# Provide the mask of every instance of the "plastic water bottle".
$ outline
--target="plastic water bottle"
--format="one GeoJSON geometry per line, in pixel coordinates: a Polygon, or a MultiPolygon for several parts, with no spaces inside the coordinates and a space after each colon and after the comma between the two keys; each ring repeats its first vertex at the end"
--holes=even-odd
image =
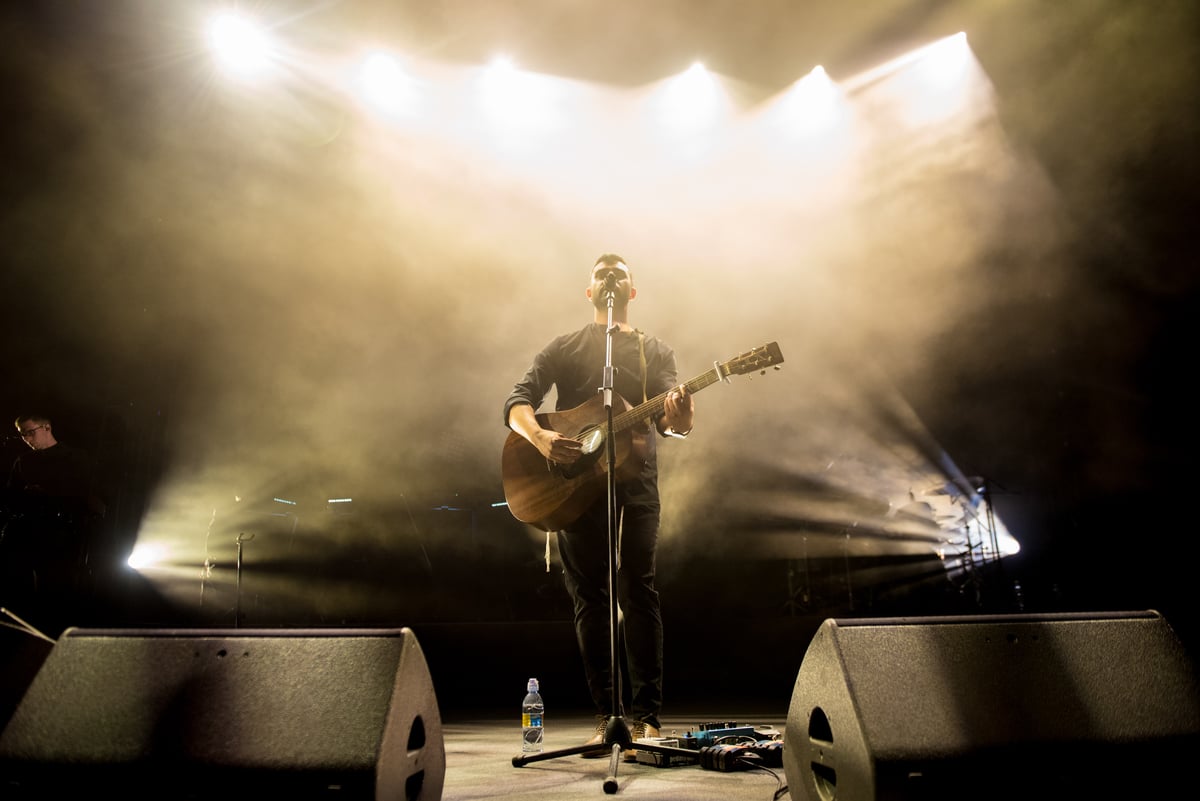
{"type": "Polygon", "coordinates": [[[523,734],[522,753],[539,753],[543,751],[543,723],[544,703],[539,691],[539,686],[537,678],[529,678],[527,686],[527,692],[522,705],[522,724],[523,734]]]}

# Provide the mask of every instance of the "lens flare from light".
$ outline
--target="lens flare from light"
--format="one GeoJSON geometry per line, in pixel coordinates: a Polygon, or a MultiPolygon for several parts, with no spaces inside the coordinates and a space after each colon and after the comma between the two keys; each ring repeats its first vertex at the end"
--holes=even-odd
{"type": "Polygon", "coordinates": [[[216,60],[223,70],[237,78],[252,79],[262,76],[269,68],[272,56],[270,40],[263,29],[249,18],[232,12],[221,12],[213,17],[207,29],[207,38],[216,60]]]}

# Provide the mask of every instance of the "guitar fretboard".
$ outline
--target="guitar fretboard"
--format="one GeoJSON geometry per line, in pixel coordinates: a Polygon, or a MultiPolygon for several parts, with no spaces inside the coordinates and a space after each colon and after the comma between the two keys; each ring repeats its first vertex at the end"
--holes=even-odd
{"type": "MultiPolygon", "coordinates": [[[[615,431],[622,431],[634,425],[650,418],[655,417],[664,411],[666,398],[670,391],[674,391],[675,387],[615,416],[613,420],[613,427],[615,431]]],[[[721,380],[721,376],[716,367],[684,383],[689,393],[697,392],[721,380]]]]}

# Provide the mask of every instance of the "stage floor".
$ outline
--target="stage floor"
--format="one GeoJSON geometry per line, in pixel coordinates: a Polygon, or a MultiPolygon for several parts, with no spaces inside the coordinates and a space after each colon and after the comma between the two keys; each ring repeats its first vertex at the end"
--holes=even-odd
{"type": "MultiPolygon", "coordinates": [[[[584,759],[577,755],[561,756],[513,767],[512,758],[520,753],[520,720],[474,719],[456,716],[442,723],[447,765],[442,798],[446,801],[493,799],[508,801],[572,801],[607,797],[604,786],[609,766],[608,758],[584,759]]],[[[616,772],[616,797],[653,798],[665,801],[770,801],[786,780],[782,767],[742,771],[726,772],[702,767],[699,762],[663,767],[621,761],[616,772]]],[[[695,731],[699,725],[720,721],[761,730],[783,731],[786,720],[786,708],[779,717],[729,715],[724,709],[719,716],[663,718],[663,737],[695,731]]],[[[556,719],[550,714],[546,720],[545,745],[547,753],[580,745],[591,736],[594,722],[590,717],[577,716],[556,719]]]]}

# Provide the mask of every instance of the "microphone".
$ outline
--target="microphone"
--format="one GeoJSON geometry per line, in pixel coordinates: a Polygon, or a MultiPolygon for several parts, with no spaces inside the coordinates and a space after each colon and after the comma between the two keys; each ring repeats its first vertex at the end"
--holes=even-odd
{"type": "Polygon", "coordinates": [[[616,272],[610,272],[606,275],[605,282],[605,294],[611,296],[615,296],[616,291],[617,277],[616,272]]]}

